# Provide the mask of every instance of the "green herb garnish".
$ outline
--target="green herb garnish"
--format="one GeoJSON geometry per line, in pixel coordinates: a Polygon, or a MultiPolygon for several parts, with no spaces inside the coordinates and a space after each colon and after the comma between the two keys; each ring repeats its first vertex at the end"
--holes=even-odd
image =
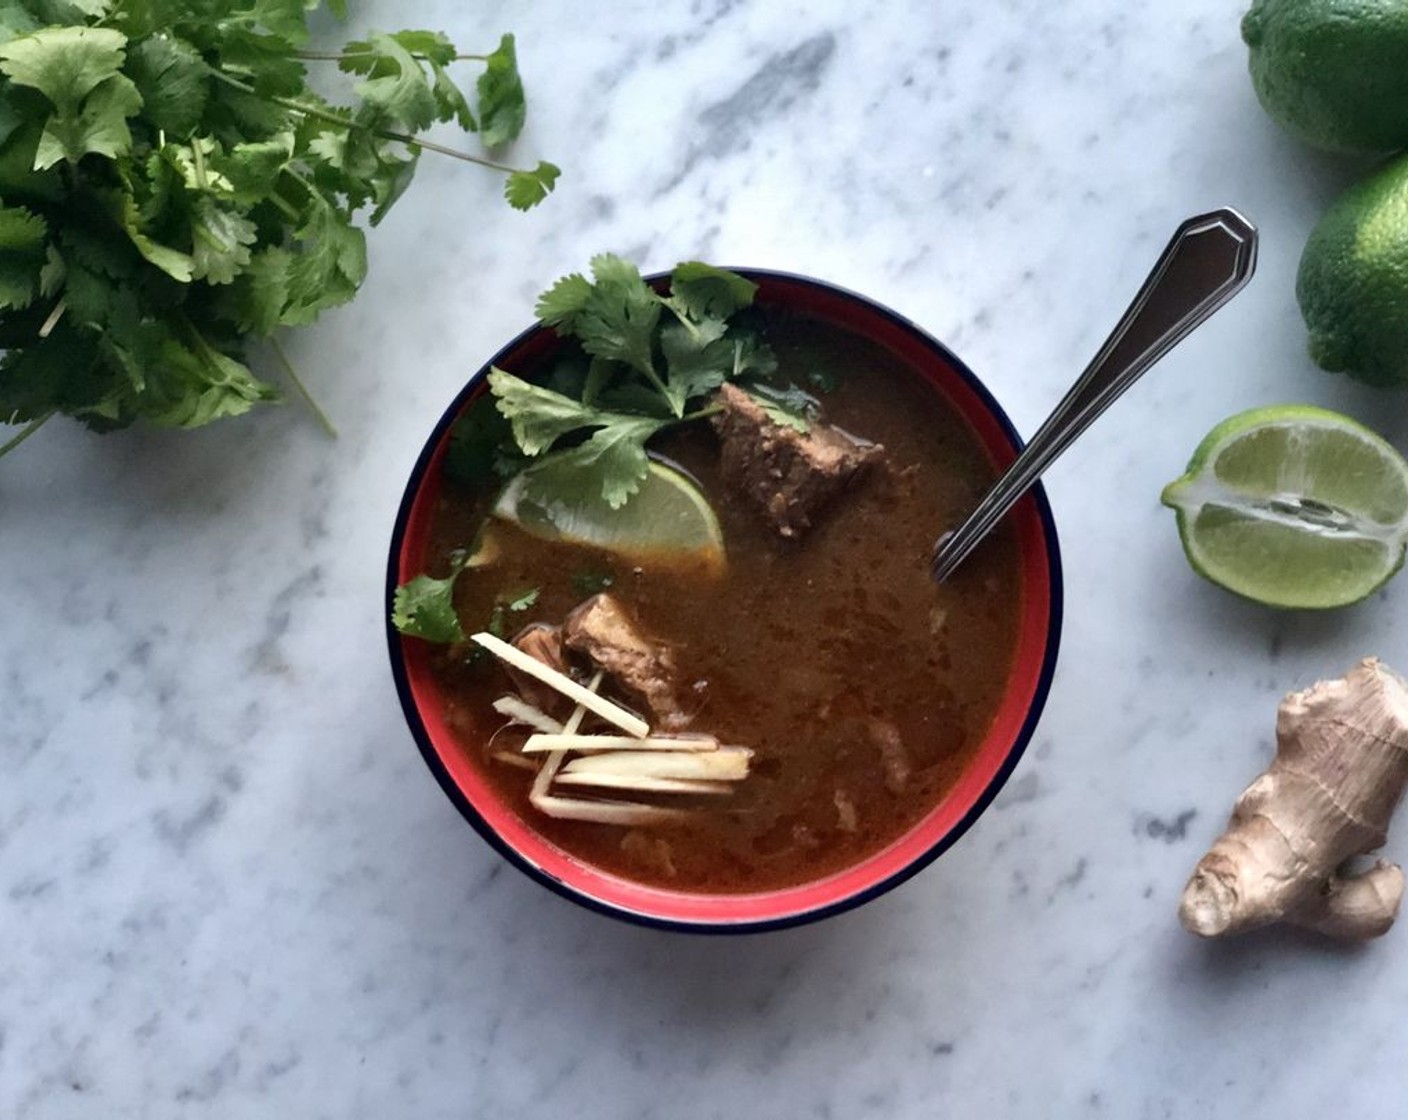
{"type": "MultiPolygon", "coordinates": [[[[714,410],[699,400],[729,379],[766,377],[775,367],[774,355],[753,331],[730,322],[734,314],[751,305],[757,286],[739,275],[699,262],[683,262],[672,272],[668,294],[661,295],[647,285],[634,265],[606,253],[591,260],[592,281],[577,273],[563,278],[539,298],[537,317],[564,337],[575,340],[589,361],[575,393],[530,383],[499,368],[491,371],[488,382],[500,413],[509,420],[516,445],[525,456],[550,458],[562,468],[534,473],[534,486],[540,490],[560,482],[580,486],[585,474],[612,508],[619,508],[637,491],[648,470],[646,444],[666,427],[703,418],[714,410]]],[[[534,491],[533,500],[549,504],[555,495],[534,491]]]]}
{"type": "Polygon", "coordinates": [[[493,636],[507,638],[507,613],[512,612],[519,613],[529,610],[537,601],[540,594],[540,588],[533,588],[516,592],[501,592],[497,597],[486,628],[493,636]]]}
{"type": "Polygon", "coordinates": [[[531,608],[537,601],[540,595],[540,588],[535,587],[517,592],[504,593],[499,596],[499,601],[509,612],[524,612],[531,608]]]}
{"type": "Polygon", "coordinates": [[[454,584],[464,567],[464,557],[460,556],[453,565],[450,575],[443,578],[435,578],[422,574],[397,587],[393,599],[392,623],[401,633],[439,643],[467,642],[468,636],[461,624],[453,603],[454,584]]]}
{"type": "Polygon", "coordinates": [[[760,382],[749,385],[746,391],[774,423],[791,428],[803,434],[809,433],[810,423],[819,414],[820,404],[815,397],[794,385],[779,386],[760,382]]]}
{"type": "Polygon", "coordinates": [[[546,162],[528,170],[430,142],[420,134],[438,121],[477,132],[489,153],[517,135],[524,121],[524,99],[511,35],[485,56],[464,55],[440,32],[416,30],[372,34],[332,54],[307,50],[309,3],[304,0],[69,0],[61,3],[8,1],[0,12],[0,349],[0,422],[27,425],[0,453],[56,413],[69,415],[100,431],[141,421],[188,428],[242,413],[280,394],[246,365],[246,340],[314,321],[321,311],[352,299],[367,272],[361,214],[375,226],[408,186],[423,149],[485,165],[506,176],[505,196],[517,208],[533,206],[552,189],[559,170],[546,162]],[[355,78],[350,104],[334,104],[309,89],[305,66],[331,62],[355,78]],[[482,67],[472,99],[448,72],[464,60],[482,67]]]}

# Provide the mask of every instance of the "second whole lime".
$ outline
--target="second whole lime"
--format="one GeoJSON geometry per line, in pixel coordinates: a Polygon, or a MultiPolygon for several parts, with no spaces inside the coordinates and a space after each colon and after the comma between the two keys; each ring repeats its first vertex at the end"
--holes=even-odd
{"type": "Polygon", "coordinates": [[[1251,76],[1258,98],[1269,115],[1307,143],[1327,150],[1345,152],[1388,152],[1408,147],[1408,4],[1401,0],[1256,0],[1241,22],[1242,37],[1249,47],[1251,76]]]}
{"type": "Polygon", "coordinates": [[[1309,353],[1323,369],[1345,372],[1366,383],[1384,386],[1408,386],[1408,156],[1399,157],[1343,193],[1322,216],[1303,250],[1296,283],[1297,299],[1309,332],[1309,353]]]}

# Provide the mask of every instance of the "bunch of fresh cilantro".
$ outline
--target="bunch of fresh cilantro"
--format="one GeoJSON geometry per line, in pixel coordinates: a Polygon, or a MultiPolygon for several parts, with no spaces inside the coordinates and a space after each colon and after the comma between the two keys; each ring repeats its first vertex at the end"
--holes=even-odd
{"type": "MultiPolygon", "coordinates": [[[[749,389],[776,420],[804,428],[808,396],[768,385],[777,363],[756,325],[739,314],[752,305],[757,285],[735,273],[697,261],[680,263],[673,271],[665,294],[652,289],[632,263],[606,253],[591,260],[592,281],[577,273],[562,278],[538,299],[537,317],[580,348],[569,351],[541,385],[495,368],[487,378],[497,410],[510,424],[515,456],[498,449],[500,471],[530,464],[525,497],[547,506],[560,496],[596,489],[613,509],[624,505],[648,473],[647,441],[670,426],[705,418],[718,408],[706,399],[726,380],[747,380],[749,389]]],[[[481,429],[473,422],[455,436],[462,443],[481,438],[481,429]]]]}
{"type": "MultiPolygon", "coordinates": [[[[323,310],[351,299],[367,272],[365,239],[355,219],[366,210],[375,226],[408,186],[423,148],[470,160],[506,174],[506,200],[520,210],[536,205],[552,188],[559,170],[545,161],[529,171],[429,142],[419,135],[436,122],[455,122],[493,151],[520,133],[526,108],[511,35],[487,56],[462,55],[441,33],[417,30],[372,34],[333,53],[308,50],[308,15],[318,0],[0,0],[0,374],[0,422],[24,426],[3,453],[55,413],[71,416],[100,431],[141,421],[188,428],[243,413],[278,393],[245,364],[247,338],[271,338],[278,327],[310,324],[323,310]],[[355,77],[350,105],[334,104],[308,87],[308,67],[331,64],[355,77]],[[480,66],[472,103],[448,70],[466,59],[480,66]]],[[[341,17],[346,0],[332,0],[330,7],[341,17]]]]}

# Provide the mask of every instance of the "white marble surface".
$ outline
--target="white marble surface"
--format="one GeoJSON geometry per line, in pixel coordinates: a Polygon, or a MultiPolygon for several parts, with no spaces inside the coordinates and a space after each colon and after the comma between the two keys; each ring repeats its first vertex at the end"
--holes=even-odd
{"type": "MultiPolygon", "coordinates": [[[[554,158],[565,170],[557,196],[526,217],[495,204],[496,180],[428,158],[411,192],[371,240],[372,274],[357,302],[286,343],[342,433],[332,442],[296,407],[194,434],[90,435],[55,422],[0,465],[0,688],[0,1116],[31,1120],[77,1117],[1109,1117],[1398,1116],[1408,1084],[1408,928],[1357,951],[1278,932],[1210,946],[1182,932],[1173,913],[1184,878],[1240,788],[1268,759],[1277,697],[1372,651],[1408,670],[1408,581],[1358,608],[1325,617],[1278,616],[1234,601],[1189,573],[1158,493],[1213,422],[1250,404],[1302,399],[1347,410],[1408,439],[1402,402],[1317,372],[1305,356],[1292,279],[1304,235],[1351,168],[1300,148],[1263,117],[1248,86],[1236,4],[791,2],[391,4],[360,4],[355,26],[433,25],[478,46],[514,29],[534,107],[518,156],[554,158]],[[575,908],[510,870],[468,829],[424,768],[403,723],[387,667],[380,610],[385,547],[403,482],[424,435],[467,374],[524,324],[543,284],[608,248],[655,270],[687,256],[815,273],[887,301],[957,347],[1029,433],[1102,338],[1180,218],[1225,202],[1240,206],[1264,232],[1254,285],[1132,392],[1048,476],[1065,552],[1068,614],[1059,672],[1036,742],[1000,800],[959,845],[911,883],[861,910],[799,931],[710,940],[638,930],[575,908]]],[[[1408,823],[1388,853],[1408,856],[1408,823]]]]}

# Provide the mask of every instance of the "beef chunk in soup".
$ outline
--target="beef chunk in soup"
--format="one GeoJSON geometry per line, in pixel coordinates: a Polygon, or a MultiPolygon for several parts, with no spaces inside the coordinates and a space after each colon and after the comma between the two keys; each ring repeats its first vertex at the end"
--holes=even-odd
{"type": "Polygon", "coordinates": [[[805,434],[773,420],[750,394],[727,383],[720,388],[716,398],[723,410],[711,419],[721,442],[721,471],[725,482],[756,506],[782,538],[796,538],[809,529],[825,507],[884,452],[880,445],[860,441],[832,425],[813,421],[805,434]]]}
{"type": "Polygon", "coordinates": [[[678,729],[690,721],[678,703],[675,677],[677,672],[672,651],[666,646],[645,636],[625,607],[609,594],[601,593],[585,601],[570,612],[561,627],[566,648],[583,653],[599,666],[626,692],[640,698],[665,728],[678,729]]]}
{"type": "MultiPolygon", "coordinates": [[[[525,628],[513,639],[512,644],[523,652],[555,670],[564,673],[569,672],[560,628],[543,623],[534,623],[525,628]]],[[[541,711],[554,716],[561,716],[571,709],[571,702],[559,692],[521,671],[506,665],[506,669],[521,697],[541,711]]]]}

